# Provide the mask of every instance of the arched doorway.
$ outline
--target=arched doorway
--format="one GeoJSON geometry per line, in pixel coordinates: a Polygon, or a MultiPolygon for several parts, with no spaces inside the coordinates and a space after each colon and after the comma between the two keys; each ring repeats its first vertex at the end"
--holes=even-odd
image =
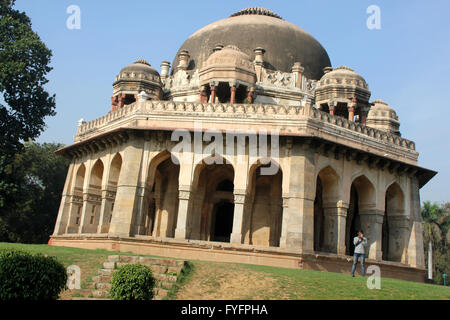
{"type": "Polygon", "coordinates": [[[211,241],[230,242],[230,236],[232,232],[233,221],[234,215],[234,204],[230,202],[225,200],[221,200],[220,202],[215,204],[212,218],[211,229],[211,241]]]}
{"type": "Polygon", "coordinates": [[[121,153],[117,153],[112,160],[110,165],[110,169],[107,186],[106,187],[108,192],[107,193],[108,196],[102,200],[104,203],[102,208],[103,212],[103,216],[99,226],[98,233],[108,233],[110,225],[112,218],[117,190],[117,187],[121,169],[122,167],[122,158],[120,154],[121,153]]]}
{"type": "Polygon", "coordinates": [[[83,205],[83,190],[86,171],[86,168],[84,164],[81,164],[77,169],[75,177],[75,181],[73,185],[71,203],[69,219],[65,233],[69,234],[78,232],[81,221],[81,217],[83,205]]]}
{"type": "Polygon", "coordinates": [[[359,213],[358,194],[356,189],[354,185],[352,185],[351,189],[350,202],[348,211],[347,215],[346,234],[346,255],[353,255],[355,247],[353,241],[354,237],[357,236],[357,232],[361,229],[361,222],[359,213]]]}
{"type": "Polygon", "coordinates": [[[339,190],[338,186],[339,182],[339,178],[335,170],[328,166],[327,166],[318,173],[316,181],[316,195],[314,203],[314,250],[317,251],[337,253],[339,244],[339,226],[342,222],[339,220],[337,203],[339,198],[339,190]]]}
{"type": "Polygon", "coordinates": [[[84,221],[82,221],[82,228],[81,233],[97,233],[98,225],[99,225],[101,208],[102,184],[103,179],[104,167],[102,160],[98,159],[92,168],[89,183],[87,190],[89,196],[85,202],[85,206],[84,221]]]}
{"type": "MultiPolygon", "coordinates": [[[[354,247],[353,240],[359,230],[363,230],[365,235],[368,239],[368,244],[366,247],[366,255],[368,255],[371,244],[378,241],[377,236],[375,237],[376,232],[376,227],[370,219],[368,213],[372,213],[376,205],[375,198],[375,189],[373,185],[367,177],[363,175],[361,175],[354,180],[351,186],[349,207],[347,215],[346,249],[346,254],[353,255],[354,251],[354,247]]],[[[377,255],[373,255],[374,258],[377,255]]]]}
{"type": "Polygon", "coordinates": [[[174,237],[177,221],[178,205],[179,183],[179,174],[180,170],[179,161],[174,162],[171,153],[167,151],[164,151],[154,157],[150,163],[149,176],[147,180],[145,196],[145,203],[142,208],[139,225],[139,234],[147,235],[151,235],[155,237],[174,237]]]}
{"type": "Polygon", "coordinates": [[[401,262],[406,249],[405,238],[408,231],[407,220],[404,214],[404,196],[400,187],[396,182],[387,189],[385,196],[385,212],[383,217],[382,234],[382,260],[390,261],[401,262]]]}
{"type": "Polygon", "coordinates": [[[249,174],[248,196],[244,208],[243,235],[245,245],[246,244],[270,247],[278,247],[280,242],[282,223],[282,172],[279,164],[272,160],[269,163],[263,164],[259,161],[250,167],[249,174]],[[278,169],[274,172],[270,172],[273,170],[262,170],[270,167],[278,169]],[[265,175],[265,171],[273,173],[265,175]]]}
{"type": "Polygon", "coordinates": [[[194,172],[193,191],[194,196],[192,200],[190,213],[188,216],[188,223],[190,230],[189,238],[211,241],[216,241],[229,242],[231,234],[234,215],[234,169],[232,165],[228,163],[221,156],[216,156],[215,161],[208,158],[209,161],[203,161],[197,165],[194,172]]]}

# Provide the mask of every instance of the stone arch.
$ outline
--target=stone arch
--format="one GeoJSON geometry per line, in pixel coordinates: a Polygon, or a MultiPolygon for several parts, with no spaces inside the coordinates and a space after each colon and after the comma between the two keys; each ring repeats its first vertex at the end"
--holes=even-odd
{"type": "Polygon", "coordinates": [[[113,214],[117,190],[118,183],[123,161],[120,153],[116,153],[110,163],[109,174],[107,178],[106,190],[104,190],[105,195],[101,202],[103,202],[101,215],[100,216],[100,224],[98,228],[98,233],[108,233],[113,214]]]}
{"type": "Polygon", "coordinates": [[[85,201],[85,208],[84,219],[82,229],[82,233],[97,233],[100,220],[101,209],[102,201],[102,187],[104,172],[104,165],[102,159],[97,159],[91,169],[88,188],[85,191],[88,195],[85,201]]]}
{"type": "Polygon", "coordinates": [[[84,183],[86,175],[86,167],[82,162],[78,167],[74,178],[74,182],[72,185],[71,198],[68,222],[65,233],[71,234],[72,233],[77,233],[79,229],[81,223],[81,219],[83,207],[83,195],[84,183]]]}
{"type": "Polygon", "coordinates": [[[282,220],[282,185],[283,173],[279,164],[271,158],[259,159],[252,164],[249,169],[249,178],[246,201],[244,208],[243,236],[245,244],[273,247],[279,246],[279,241],[281,236],[282,220]],[[277,168],[275,173],[270,168],[277,168]]]}
{"type": "Polygon", "coordinates": [[[339,200],[339,188],[340,178],[334,169],[329,165],[320,170],[316,179],[316,196],[314,202],[314,251],[332,252],[337,253],[337,243],[338,231],[336,227],[337,223],[337,203],[339,200]]]}
{"type": "Polygon", "coordinates": [[[102,159],[98,159],[95,163],[91,170],[91,175],[89,184],[89,188],[101,189],[103,177],[104,167],[102,159]]]}
{"type": "Polygon", "coordinates": [[[385,210],[383,218],[382,231],[382,242],[381,246],[382,252],[382,260],[386,260],[400,262],[405,258],[406,250],[406,240],[408,236],[408,218],[405,214],[405,199],[403,190],[397,182],[393,182],[386,190],[385,195],[385,210]]]}
{"type": "Polygon", "coordinates": [[[350,193],[350,197],[349,206],[347,214],[346,227],[346,238],[345,242],[346,246],[346,254],[353,255],[354,248],[353,239],[356,235],[357,231],[361,229],[368,234],[370,226],[364,219],[361,219],[361,215],[368,213],[376,208],[376,190],[373,184],[365,174],[358,174],[352,181],[350,193]]]}
{"type": "Polygon", "coordinates": [[[212,241],[229,242],[231,234],[234,215],[234,183],[235,171],[233,165],[219,154],[215,156],[219,160],[218,163],[211,163],[214,156],[207,157],[196,164],[193,174],[192,190],[193,196],[188,216],[189,236],[190,239],[198,239],[212,241]],[[218,187],[226,185],[226,189],[218,187]]]}
{"type": "Polygon", "coordinates": [[[168,151],[164,150],[152,158],[149,165],[148,175],[146,180],[145,203],[141,217],[142,221],[140,223],[142,227],[139,234],[152,235],[156,237],[174,237],[176,228],[178,208],[179,179],[180,167],[178,159],[168,151]]]}

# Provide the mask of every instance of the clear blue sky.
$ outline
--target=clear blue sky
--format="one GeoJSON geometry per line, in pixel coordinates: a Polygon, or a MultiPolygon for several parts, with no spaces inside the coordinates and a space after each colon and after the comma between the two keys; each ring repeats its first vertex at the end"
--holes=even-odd
{"type": "Polygon", "coordinates": [[[47,120],[48,128],[37,141],[72,143],[78,121],[81,117],[88,121],[104,115],[109,111],[113,80],[122,67],[140,58],[146,59],[158,70],[162,60],[172,61],[178,49],[187,37],[202,27],[249,6],[261,6],[272,10],[287,20],[310,32],[327,50],[333,66],[347,65],[362,75],[369,84],[373,99],[384,99],[398,112],[403,137],[415,141],[419,155],[419,165],[438,171],[438,175],[421,190],[421,199],[441,202],[450,200],[450,119],[448,110],[450,106],[450,27],[447,19],[450,11],[450,0],[383,0],[330,0],[224,1],[214,0],[172,1],[130,0],[126,1],[88,0],[17,0],[16,7],[25,11],[32,20],[34,29],[53,52],[52,66],[54,70],[49,75],[48,91],[56,94],[57,115],[47,120]],[[366,27],[367,7],[374,4],[381,8],[381,30],[370,30],[366,27]],[[81,30],[69,30],[66,26],[67,8],[74,4],[81,8],[81,30]]]}

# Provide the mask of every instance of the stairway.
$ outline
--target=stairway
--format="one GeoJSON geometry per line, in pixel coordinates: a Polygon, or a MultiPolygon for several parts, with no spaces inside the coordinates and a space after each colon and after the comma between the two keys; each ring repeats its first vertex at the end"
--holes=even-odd
{"type": "Polygon", "coordinates": [[[124,265],[131,264],[140,264],[149,267],[152,271],[155,279],[154,300],[160,300],[166,297],[169,291],[177,281],[179,276],[186,264],[186,261],[180,260],[145,257],[114,255],[109,255],[107,261],[103,263],[103,268],[98,270],[98,275],[92,278],[93,282],[89,286],[89,290],[80,290],[80,294],[86,297],[86,294],[95,298],[93,299],[108,299],[110,298],[109,294],[111,287],[112,274],[119,268],[124,265]]]}

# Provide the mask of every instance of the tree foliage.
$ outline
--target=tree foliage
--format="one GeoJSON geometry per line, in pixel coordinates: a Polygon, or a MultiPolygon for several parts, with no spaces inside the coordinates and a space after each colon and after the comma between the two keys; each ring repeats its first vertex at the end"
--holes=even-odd
{"type": "Polygon", "coordinates": [[[14,197],[18,187],[14,176],[9,173],[6,169],[13,159],[15,154],[23,148],[23,142],[38,137],[45,127],[45,117],[55,115],[55,96],[50,96],[44,87],[48,81],[46,77],[51,70],[49,66],[52,53],[32,29],[31,21],[25,13],[14,9],[15,0],[0,0],[0,144],[0,208],[14,197]]]}
{"type": "Polygon", "coordinates": [[[56,220],[62,192],[69,163],[70,161],[54,153],[63,146],[62,144],[48,143],[41,144],[30,142],[25,144],[24,149],[14,157],[13,162],[6,167],[8,174],[14,175],[17,185],[13,199],[9,199],[8,204],[0,208],[0,241],[30,243],[46,243],[53,230],[56,220]]]}
{"type": "MultiPolygon", "coordinates": [[[[448,250],[450,223],[450,203],[446,203],[442,205],[425,201],[423,204],[421,212],[424,222],[424,245],[426,258],[428,255],[428,245],[431,240],[432,246],[432,250],[434,282],[442,285],[442,274],[450,274],[450,254],[448,250]]],[[[427,267],[428,267],[428,259],[425,258],[427,267]]]]}

